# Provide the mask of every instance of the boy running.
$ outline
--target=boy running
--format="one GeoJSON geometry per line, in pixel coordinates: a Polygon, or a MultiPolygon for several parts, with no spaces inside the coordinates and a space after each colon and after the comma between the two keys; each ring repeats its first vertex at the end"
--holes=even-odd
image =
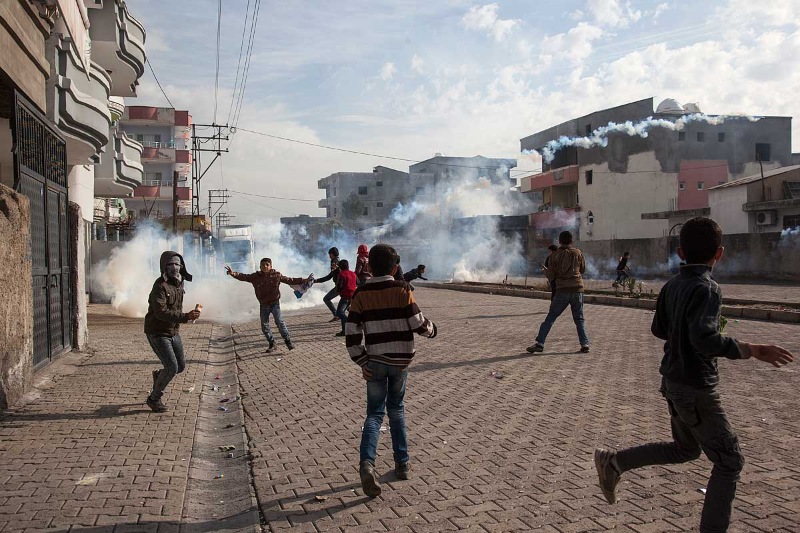
{"type": "Polygon", "coordinates": [[[339,294],[340,298],[337,308],[337,316],[341,321],[341,331],[335,336],[345,336],[345,325],[347,318],[346,312],[349,308],[351,301],[357,286],[357,280],[354,272],[349,269],[349,263],[346,259],[338,262],[338,268],[339,274],[336,287],[339,294]]]}
{"type": "Polygon", "coordinates": [[[738,440],[723,410],[717,386],[719,382],[717,358],[746,359],[752,357],[779,367],[792,361],[794,356],[782,347],[742,342],[720,334],[721,290],[711,275],[713,267],[722,257],[724,249],[721,245],[722,233],[718,224],[710,218],[698,217],[685,222],[680,232],[678,254],[687,264],[661,289],[651,329],[653,335],[665,341],[660,371],[662,378],[661,391],[667,402],[671,418],[673,442],[653,443],[618,451],[596,449],[594,458],[602,491],[607,501],[613,504],[616,500],[616,487],[623,472],[646,466],[682,463],[697,459],[702,451],[714,465],[708,483],[700,524],[700,533],[725,532],[729,526],[736,487],[744,462],[738,440]]]}
{"type": "Polygon", "coordinates": [[[404,480],[409,478],[409,456],[407,448],[404,414],[404,399],[408,367],[415,354],[413,333],[432,338],[437,334],[436,326],[422,315],[406,282],[392,279],[397,263],[395,250],[387,244],[378,244],[369,251],[369,261],[373,275],[354,294],[345,328],[347,349],[352,360],[362,368],[362,377],[367,383],[367,414],[363,428],[360,449],[360,477],[364,493],[372,499],[382,492],[375,473],[375,462],[380,431],[385,411],[388,411],[394,458],[396,478],[404,480]]]}
{"type": "Polygon", "coordinates": [[[275,348],[275,340],[269,325],[269,318],[271,314],[289,351],[294,349],[288,329],[283,321],[280,306],[280,283],[291,285],[298,285],[308,282],[310,278],[288,278],[272,268],[272,261],[269,257],[260,260],[260,270],[254,273],[246,274],[232,271],[229,266],[225,266],[226,274],[240,281],[251,283],[260,305],[260,317],[262,331],[268,341],[267,353],[271,353],[275,348]]]}

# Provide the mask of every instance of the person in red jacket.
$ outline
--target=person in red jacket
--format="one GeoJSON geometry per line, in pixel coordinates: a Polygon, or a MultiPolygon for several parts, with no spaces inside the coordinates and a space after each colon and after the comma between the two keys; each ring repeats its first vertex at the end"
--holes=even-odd
{"type": "Polygon", "coordinates": [[[357,280],[359,286],[363,285],[367,279],[371,277],[371,270],[369,264],[369,252],[366,244],[362,244],[358,246],[357,253],[357,257],[355,269],[355,273],[357,280]]]}
{"type": "Polygon", "coordinates": [[[337,315],[341,320],[342,327],[340,332],[335,336],[345,336],[345,325],[347,318],[346,312],[349,308],[351,300],[355,292],[357,285],[357,279],[355,273],[349,269],[349,262],[346,260],[340,260],[338,264],[339,276],[337,282],[337,288],[340,298],[337,308],[337,315]]]}
{"type": "Polygon", "coordinates": [[[309,282],[309,278],[288,278],[272,268],[272,259],[263,257],[260,262],[260,270],[254,273],[246,274],[233,271],[229,266],[225,265],[226,273],[239,281],[252,283],[257,298],[260,304],[260,316],[262,331],[268,341],[267,354],[275,350],[275,339],[270,329],[268,316],[272,315],[281,335],[290,351],[295,348],[291,340],[289,332],[283,320],[280,307],[280,284],[297,285],[309,282]]]}

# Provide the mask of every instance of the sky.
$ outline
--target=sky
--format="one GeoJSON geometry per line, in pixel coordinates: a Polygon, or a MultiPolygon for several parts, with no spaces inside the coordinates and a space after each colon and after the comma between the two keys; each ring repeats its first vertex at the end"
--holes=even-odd
{"type": "MultiPolygon", "coordinates": [[[[147,56],[166,94],[177,109],[189,109],[195,123],[237,124],[229,149],[203,178],[202,190],[225,188],[232,192],[227,210],[235,224],[298,214],[325,216],[316,204],[324,195],[316,180],[340,171],[370,172],[376,164],[407,171],[410,163],[388,157],[421,161],[440,153],[451,156],[516,157],[521,171],[532,171],[540,165],[532,156],[521,156],[519,139],[551,126],[598,110],[649,97],[697,103],[708,114],[800,115],[800,69],[793,68],[800,51],[800,0],[709,0],[703,1],[596,0],[551,2],[519,0],[485,3],[456,0],[357,0],[260,3],[240,113],[235,110],[248,44],[249,30],[243,32],[246,15],[250,27],[257,0],[221,0],[219,71],[216,75],[218,0],[128,0],[129,11],[145,26],[147,56]],[[324,149],[250,133],[244,130],[373,154],[368,156],[324,149]]],[[[139,80],[138,97],[125,99],[128,105],[169,106],[149,71],[139,80]]],[[[800,121],[793,122],[793,151],[800,152],[800,121]]],[[[208,205],[208,195],[203,191],[201,206],[208,205]]]]}

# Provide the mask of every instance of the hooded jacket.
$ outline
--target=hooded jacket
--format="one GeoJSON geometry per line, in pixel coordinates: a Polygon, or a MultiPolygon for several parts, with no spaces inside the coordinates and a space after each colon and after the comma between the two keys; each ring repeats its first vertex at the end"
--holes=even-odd
{"type": "Polygon", "coordinates": [[[166,251],[161,254],[160,263],[161,276],[155,280],[148,299],[149,306],[144,322],[144,332],[148,335],[168,337],[177,335],[179,331],[179,324],[188,322],[188,314],[182,312],[182,307],[184,291],[183,282],[192,280],[192,276],[187,272],[184,259],[181,255],[173,251],[166,251]],[[165,272],[167,261],[176,256],[180,259],[181,267],[180,271],[181,281],[167,277],[165,272]]]}
{"type": "Polygon", "coordinates": [[[357,250],[357,258],[354,271],[360,283],[363,283],[367,279],[371,277],[371,273],[368,260],[369,253],[366,244],[360,244],[357,250]]]}

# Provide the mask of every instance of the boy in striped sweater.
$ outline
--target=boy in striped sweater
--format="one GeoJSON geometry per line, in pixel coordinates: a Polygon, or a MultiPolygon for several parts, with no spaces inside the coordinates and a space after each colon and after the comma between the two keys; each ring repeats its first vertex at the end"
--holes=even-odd
{"type": "Polygon", "coordinates": [[[395,250],[387,244],[378,244],[368,252],[372,275],[354,294],[345,328],[347,349],[352,360],[362,368],[362,377],[367,383],[367,415],[363,428],[360,449],[360,476],[364,493],[372,498],[381,494],[381,488],[377,482],[374,465],[384,412],[388,413],[395,465],[395,476],[399,479],[408,479],[409,471],[404,412],[404,399],[408,367],[414,356],[414,332],[432,339],[437,333],[436,325],[422,315],[412,295],[410,286],[405,281],[396,281],[393,277],[397,263],[395,250]]]}

